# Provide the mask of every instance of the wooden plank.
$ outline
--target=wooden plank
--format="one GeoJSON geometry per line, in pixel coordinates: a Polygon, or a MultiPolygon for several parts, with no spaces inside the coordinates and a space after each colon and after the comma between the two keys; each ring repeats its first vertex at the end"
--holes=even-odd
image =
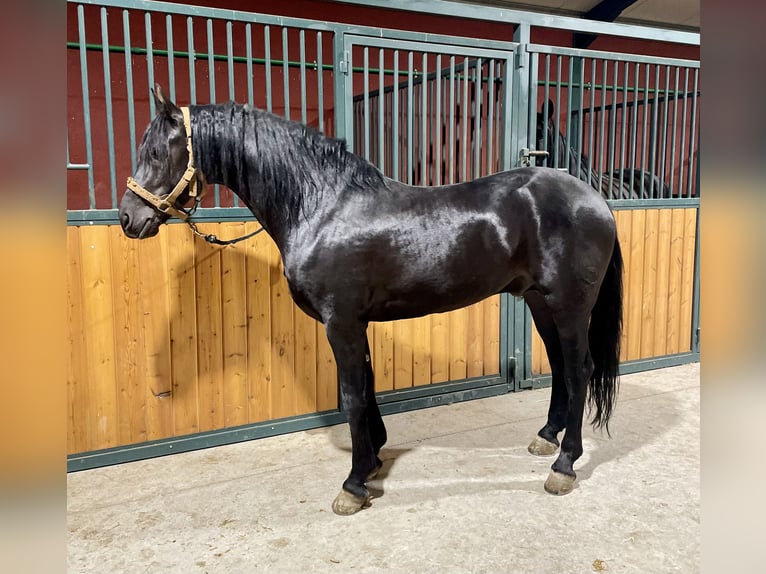
{"type": "Polygon", "coordinates": [[[412,320],[413,339],[412,380],[414,386],[430,384],[431,380],[431,326],[430,315],[412,320]]]}
{"type": "Polygon", "coordinates": [[[620,361],[626,361],[628,357],[627,330],[628,312],[630,301],[630,281],[631,247],[632,219],[630,210],[615,211],[615,219],[617,223],[618,236],[621,247],[621,251],[623,258],[623,334],[621,344],[620,361]]]}
{"type": "Polygon", "coordinates": [[[458,380],[466,378],[467,374],[467,366],[466,362],[468,330],[468,310],[464,308],[450,312],[450,380],[458,380]]]}
{"type": "Polygon", "coordinates": [[[450,361],[450,316],[447,312],[431,315],[431,383],[437,383],[449,381],[450,361]]]}
{"type": "MultiPolygon", "coordinates": [[[[209,431],[224,427],[223,384],[222,307],[221,296],[221,247],[210,244],[198,237],[194,237],[194,277],[196,286],[197,350],[197,375],[199,431],[209,431]]],[[[200,232],[222,235],[221,223],[204,223],[199,225],[200,232]]]]}
{"type": "Polygon", "coordinates": [[[271,291],[271,366],[272,388],[271,401],[273,418],[281,418],[293,415],[295,411],[295,378],[294,368],[295,346],[295,335],[293,327],[293,313],[294,307],[283,272],[281,257],[275,245],[269,250],[269,260],[271,291]]]}
{"type": "MultiPolygon", "coordinates": [[[[241,244],[227,246],[221,252],[222,347],[223,357],[223,394],[224,426],[229,427],[247,424],[249,420],[247,353],[247,290],[246,267],[246,247],[241,244]]],[[[222,225],[221,237],[228,238],[238,237],[246,234],[245,223],[239,222],[232,222],[222,225]]]]}
{"type": "Polygon", "coordinates": [[[500,296],[496,295],[487,299],[483,302],[482,307],[484,314],[484,344],[483,353],[484,375],[488,375],[499,374],[500,370],[500,296]]]}
{"type": "MultiPolygon", "coordinates": [[[[324,325],[316,322],[317,360],[317,411],[338,410],[338,394],[337,371],[332,351],[325,332],[324,325]]],[[[377,385],[377,371],[376,374],[376,387],[377,385]]]]}
{"type": "Polygon", "coordinates": [[[84,299],[82,280],[80,227],[69,226],[67,230],[67,317],[69,358],[67,376],[67,433],[68,453],[84,452],[92,449],[90,403],[89,391],[90,383],[88,375],[86,348],[83,343],[84,323],[83,315],[84,299]]]}
{"type": "Polygon", "coordinates": [[[660,209],[659,213],[658,230],[658,247],[657,266],[656,287],[655,291],[656,303],[652,351],[654,356],[662,356],[666,354],[667,336],[667,323],[669,288],[669,278],[672,211],[668,209],[660,209]]]}
{"type": "Polygon", "coordinates": [[[168,260],[169,305],[171,373],[174,435],[179,436],[199,431],[198,383],[197,376],[197,328],[193,237],[186,226],[173,224],[166,226],[168,246],[167,256],[168,260]]]}
{"type": "Polygon", "coordinates": [[[163,226],[158,236],[140,241],[138,245],[138,258],[141,271],[139,282],[142,321],[141,326],[145,356],[146,373],[144,378],[145,386],[147,438],[153,440],[173,436],[172,361],[171,355],[169,290],[170,286],[167,255],[169,251],[167,227],[163,226]]]}
{"type": "Polygon", "coordinates": [[[109,228],[105,226],[89,226],[80,228],[81,265],[84,297],[83,302],[84,319],[82,337],[87,353],[87,363],[89,390],[89,398],[91,405],[89,424],[93,426],[89,448],[98,449],[116,446],[118,442],[118,417],[117,394],[115,365],[114,326],[109,228]]]}
{"type": "Polygon", "coordinates": [[[696,236],[696,208],[684,209],[684,224],[683,257],[681,276],[681,288],[679,320],[679,352],[687,352],[691,350],[691,329],[694,273],[695,242],[696,236]]]}
{"type": "Polygon", "coordinates": [[[629,303],[626,323],[627,333],[628,359],[631,360],[640,358],[641,309],[642,301],[643,279],[644,243],[644,231],[646,214],[646,210],[631,210],[632,224],[630,247],[630,265],[628,278],[629,288],[629,303]]]}
{"type": "Polygon", "coordinates": [[[682,209],[673,209],[671,220],[671,238],[669,277],[669,288],[667,322],[667,339],[666,352],[671,355],[679,352],[679,334],[681,299],[681,286],[683,255],[684,213],[682,209]]]}
{"type": "Polygon", "coordinates": [[[140,443],[147,440],[145,378],[146,366],[144,340],[141,330],[140,271],[138,256],[138,242],[125,236],[120,226],[109,226],[112,270],[115,350],[115,364],[117,376],[118,424],[118,444],[140,443]]]}
{"type": "Polygon", "coordinates": [[[644,231],[644,258],[642,292],[639,356],[645,358],[653,356],[653,344],[656,300],[658,241],[659,210],[655,209],[646,210],[646,215],[644,231]]]}
{"type": "Polygon", "coordinates": [[[468,307],[466,355],[466,373],[467,377],[475,377],[483,375],[484,370],[483,359],[484,333],[484,315],[481,307],[481,303],[477,303],[468,307]]]}
{"type": "Polygon", "coordinates": [[[375,384],[376,392],[388,391],[394,389],[394,328],[391,322],[373,324],[373,332],[371,349],[373,356],[373,367],[375,378],[375,384]]]}
{"type": "MultiPolygon", "coordinates": [[[[249,422],[260,422],[271,418],[272,375],[271,370],[271,313],[270,252],[275,248],[271,239],[265,234],[260,234],[246,244],[247,315],[248,320],[247,333],[247,359],[249,390],[249,422]]],[[[256,229],[257,223],[247,222],[245,232],[250,233],[256,229]]]]}
{"type": "Polygon", "coordinates": [[[393,323],[394,355],[394,388],[399,389],[412,387],[413,383],[413,324],[412,320],[400,320],[393,323]]]}
{"type": "Polygon", "coordinates": [[[317,360],[316,321],[307,315],[295,305],[293,312],[294,319],[295,341],[295,374],[296,414],[314,413],[317,409],[317,360]]]}

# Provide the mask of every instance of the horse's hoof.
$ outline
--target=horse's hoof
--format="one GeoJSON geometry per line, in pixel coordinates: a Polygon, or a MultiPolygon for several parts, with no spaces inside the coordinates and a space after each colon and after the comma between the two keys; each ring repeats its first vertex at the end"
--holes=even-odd
{"type": "Polygon", "coordinates": [[[369,506],[369,496],[365,497],[357,497],[343,489],[342,489],[333,502],[332,509],[335,514],[344,516],[351,515],[368,506],[369,506]]]}
{"type": "Polygon", "coordinates": [[[538,435],[537,435],[528,447],[528,451],[532,454],[538,456],[549,456],[555,454],[558,449],[558,445],[549,441],[538,435]]]}
{"type": "Polygon", "coordinates": [[[554,471],[551,471],[543,486],[548,493],[556,495],[563,495],[569,493],[573,488],[575,477],[554,471]]]}

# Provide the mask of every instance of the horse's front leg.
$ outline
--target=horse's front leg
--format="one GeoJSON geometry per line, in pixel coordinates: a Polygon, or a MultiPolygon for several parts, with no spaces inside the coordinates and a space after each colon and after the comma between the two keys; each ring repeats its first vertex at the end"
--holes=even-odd
{"type": "Polygon", "coordinates": [[[334,513],[341,515],[350,515],[362,509],[367,503],[370,496],[365,484],[368,479],[377,472],[380,464],[375,452],[382,445],[373,443],[370,426],[368,407],[374,399],[374,390],[368,382],[368,378],[366,358],[367,345],[366,336],[366,324],[355,322],[343,322],[333,321],[326,324],[327,335],[335,357],[337,366],[342,406],[347,415],[352,441],[352,468],[332,506],[334,513]]]}

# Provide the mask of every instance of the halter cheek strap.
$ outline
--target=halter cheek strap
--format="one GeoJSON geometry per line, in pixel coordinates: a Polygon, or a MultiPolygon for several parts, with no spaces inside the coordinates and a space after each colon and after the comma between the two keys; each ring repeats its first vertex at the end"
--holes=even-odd
{"type": "Polygon", "coordinates": [[[187,167],[181,178],[169,194],[162,196],[152,194],[139,184],[131,177],[127,177],[127,187],[162,213],[170,215],[186,221],[204,196],[205,186],[204,176],[194,165],[189,107],[181,107],[186,135],[188,155],[189,157],[187,167]],[[189,198],[195,200],[195,205],[190,212],[180,210],[174,206],[178,198],[187,187],[189,191],[189,198]]]}

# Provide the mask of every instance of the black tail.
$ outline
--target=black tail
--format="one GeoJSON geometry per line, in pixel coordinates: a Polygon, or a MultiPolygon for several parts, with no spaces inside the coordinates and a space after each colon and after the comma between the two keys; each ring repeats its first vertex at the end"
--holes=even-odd
{"type": "Polygon", "coordinates": [[[588,386],[588,405],[590,412],[596,411],[591,422],[595,430],[602,427],[609,433],[608,423],[612,413],[618,390],[618,374],[622,325],[623,291],[623,263],[619,241],[615,238],[612,256],[592,312],[588,336],[591,355],[594,363],[594,371],[588,386]]]}

